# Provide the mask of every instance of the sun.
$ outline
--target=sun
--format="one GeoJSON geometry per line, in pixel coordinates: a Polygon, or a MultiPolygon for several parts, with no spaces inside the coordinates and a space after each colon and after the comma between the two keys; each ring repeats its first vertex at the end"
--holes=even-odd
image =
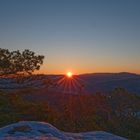
{"type": "Polygon", "coordinates": [[[66,76],[69,78],[71,78],[73,75],[73,73],[71,72],[67,72],[66,76]]]}

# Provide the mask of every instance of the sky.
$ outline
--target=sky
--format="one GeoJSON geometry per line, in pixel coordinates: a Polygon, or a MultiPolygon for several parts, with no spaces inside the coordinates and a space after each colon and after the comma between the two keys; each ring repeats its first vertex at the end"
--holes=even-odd
{"type": "Polygon", "coordinates": [[[0,48],[5,48],[11,50],[20,50],[29,49],[37,53],[45,56],[44,63],[39,73],[50,74],[62,74],[71,71],[76,74],[86,73],[107,72],[127,72],[140,73],[140,0],[0,0],[0,48]]]}

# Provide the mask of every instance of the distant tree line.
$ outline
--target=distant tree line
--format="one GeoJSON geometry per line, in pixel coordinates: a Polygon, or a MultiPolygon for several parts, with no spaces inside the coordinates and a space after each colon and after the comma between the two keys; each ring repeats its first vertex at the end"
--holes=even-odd
{"type": "Polygon", "coordinates": [[[38,121],[50,123],[59,129],[69,132],[75,132],[98,131],[105,131],[121,136],[125,137],[131,140],[140,140],[140,96],[130,93],[126,90],[122,88],[117,88],[110,92],[105,94],[105,93],[100,92],[92,94],[85,94],[79,93],[80,95],[65,94],[59,93],[61,94],[51,92],[52,94],[49,93],[47,89],[35,89],[31,87],[22,89],[11,92],[8,91],[0,90],[0,127],[22,120],[29,121],[38,121]],[[38,92],[40,94],[34,94],[38,92]],[[11,93],[13,94],[7,94],[11,93]]]}
{"type": "Polygon", "coordinates": [[[14,51],[9,51],[8,49],[4,49],[0,48],[0,76],[17,75],[27,75],[32,74],[35,70],[39,70],[42,64],[43,64],[44,56],[42,55],[36,55],[35,52],[31,51],[27,49],[26,49],[23,51],[22,52],[18,50],[14,51]]]}

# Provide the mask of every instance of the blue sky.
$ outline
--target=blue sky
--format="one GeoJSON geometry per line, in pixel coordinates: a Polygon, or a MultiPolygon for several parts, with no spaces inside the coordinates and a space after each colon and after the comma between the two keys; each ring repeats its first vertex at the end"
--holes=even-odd
{"type": "Polygon", "coordinates": [[[20,50],[29,49],[46,56],[44,64],[41,70],[44,73],[64,73],[67,71],[72,71],[75,73],[109,72],[119,72],[124,71],[140,73],[140,34],[140,0],[0,0],[0,48],[7,48],[11,50],[20,50]]]}

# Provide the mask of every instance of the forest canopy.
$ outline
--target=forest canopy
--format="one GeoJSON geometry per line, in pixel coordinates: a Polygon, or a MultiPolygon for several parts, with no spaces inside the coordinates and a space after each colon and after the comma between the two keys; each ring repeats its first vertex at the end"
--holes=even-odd
{"type": "Polygon", "coordinates": [[[18,50],[14,51],[9,51],[8,49],[4,49],[0,48],[0,76],[17,75],[22,74],[27,75],[32,74],[35,70],[39,70],[42,64],[43,64],[44,56],[42,55],[36,55],[36,53],[32,51],[26,49],[23,51],[22,52],[18,50]]]}

